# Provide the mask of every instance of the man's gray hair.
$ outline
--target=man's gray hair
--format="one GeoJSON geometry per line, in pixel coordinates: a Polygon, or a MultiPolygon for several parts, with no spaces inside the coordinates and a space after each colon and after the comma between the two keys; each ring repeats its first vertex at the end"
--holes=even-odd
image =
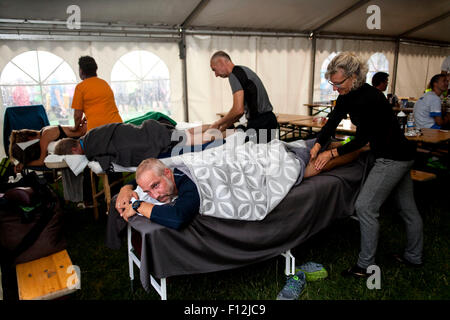
{"type": "Polygon", "coordinates": [[[328,64],[326,73],[325,74],[325,78],[329,80],[331,76],[341,70],[344,72],[345,77],[349,77],[354,74],[357,77],[352,86],[352,91],[362,86],[366,81],[366,77],[368,70],[367,63],[363,61],[355,54],[351,52],[342,52],[335,56],[329,64],[328,64]]]}
{"type": "Polygon", "coordinates": [[[63,138],[55,144],[55,148],[54,153],[57,155],[68,155],[72,154],[72,148],[76,148],[77,147],[79,143],[77,139],[71,138],[63,138]]]}
{"type": "Polygon", "coordinates": [[[215,52],[212,56],[210,60],[212,61],[213,60],[220,57],[224,58],[230,61],[231,61],[231,58],[230,57],[226,52],[222,51],[219,51],[215,52]]]}
{"type": "Polygon", "coordinates": [[[156,175],[161,176],[163,175],[164,171],[167,167],[163,162],[158,159],[154,158],[150,158],[142,161],[139,165],[136,171],[136,180],[138,180],[140,175],[144,172],[149,171],[147,170],[152,170],[156,175]]]}

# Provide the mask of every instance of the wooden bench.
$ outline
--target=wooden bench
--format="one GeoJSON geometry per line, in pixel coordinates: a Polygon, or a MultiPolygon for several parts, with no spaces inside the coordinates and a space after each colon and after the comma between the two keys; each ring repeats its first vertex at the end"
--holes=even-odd
{"type": "Polygon", "coordinates": [[[411,170],[411,177],[413,181],[422,181],[420,182],[426,181],[430,181],[435,179],[436,178],[436,174],[422,171],[416,170],[411,170]]]}
{"type": "Polygon", "coordinates": [[[17,265],[16,270],[18,290],[20,300],[43,300],[54,299],[72,293],[80,287],[80,280],[73,266],[70,257],[65,249],[52,255],[17,265]]]}

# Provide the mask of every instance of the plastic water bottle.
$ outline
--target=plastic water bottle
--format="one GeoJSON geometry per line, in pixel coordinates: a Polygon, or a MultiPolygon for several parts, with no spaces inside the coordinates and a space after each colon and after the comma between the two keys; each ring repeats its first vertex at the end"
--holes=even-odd
{"type": "Polygon", "coordinates": [[[415,126],[414,115],[413,113],[409,113],[407,117],[407,133],[410,134],[414,134],[415,130],[415,126]]]}
{"type": "Polygon", "coordinates": [[[400,111],[397,115],[397,117],[401,131],[404,132],[405,132],[406,118],[406,114],[402,111],[400,111]]]}

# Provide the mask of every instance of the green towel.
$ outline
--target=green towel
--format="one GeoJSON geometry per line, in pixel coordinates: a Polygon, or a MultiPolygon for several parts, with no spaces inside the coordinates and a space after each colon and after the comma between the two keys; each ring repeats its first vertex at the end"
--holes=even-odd
{"type": "Polygon", "coordinates": [[[168,120],[169,122],[175,126],[177,125],[176,121],[175,121],[166,115],[162,113],[154,111],[151,111],[141,116],[124,121],[124,123],[128,123],[136,125],[141,125],[145,120],[152,119],[157,121],[163,118],[164,119],[168,120]]]}

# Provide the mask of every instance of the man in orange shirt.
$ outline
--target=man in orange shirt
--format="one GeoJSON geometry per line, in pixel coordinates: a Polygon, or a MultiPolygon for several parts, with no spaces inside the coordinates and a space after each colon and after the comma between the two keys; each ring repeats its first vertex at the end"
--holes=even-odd
{"type": "Polygon", "coordinates": [[[81,56],[78,61],[79,67],[79,76],[83,81],[76,86],[71,107],[74,109],[74,120],[75,124],[73,130],[76,130],[82,123],[84,112],[87,123],[87,130],[106,124],[113,123],[122,122],[114,97],[114,93],[106,81],[97,77],[97,65],[93,57],[87,56],[81,56]]]}

